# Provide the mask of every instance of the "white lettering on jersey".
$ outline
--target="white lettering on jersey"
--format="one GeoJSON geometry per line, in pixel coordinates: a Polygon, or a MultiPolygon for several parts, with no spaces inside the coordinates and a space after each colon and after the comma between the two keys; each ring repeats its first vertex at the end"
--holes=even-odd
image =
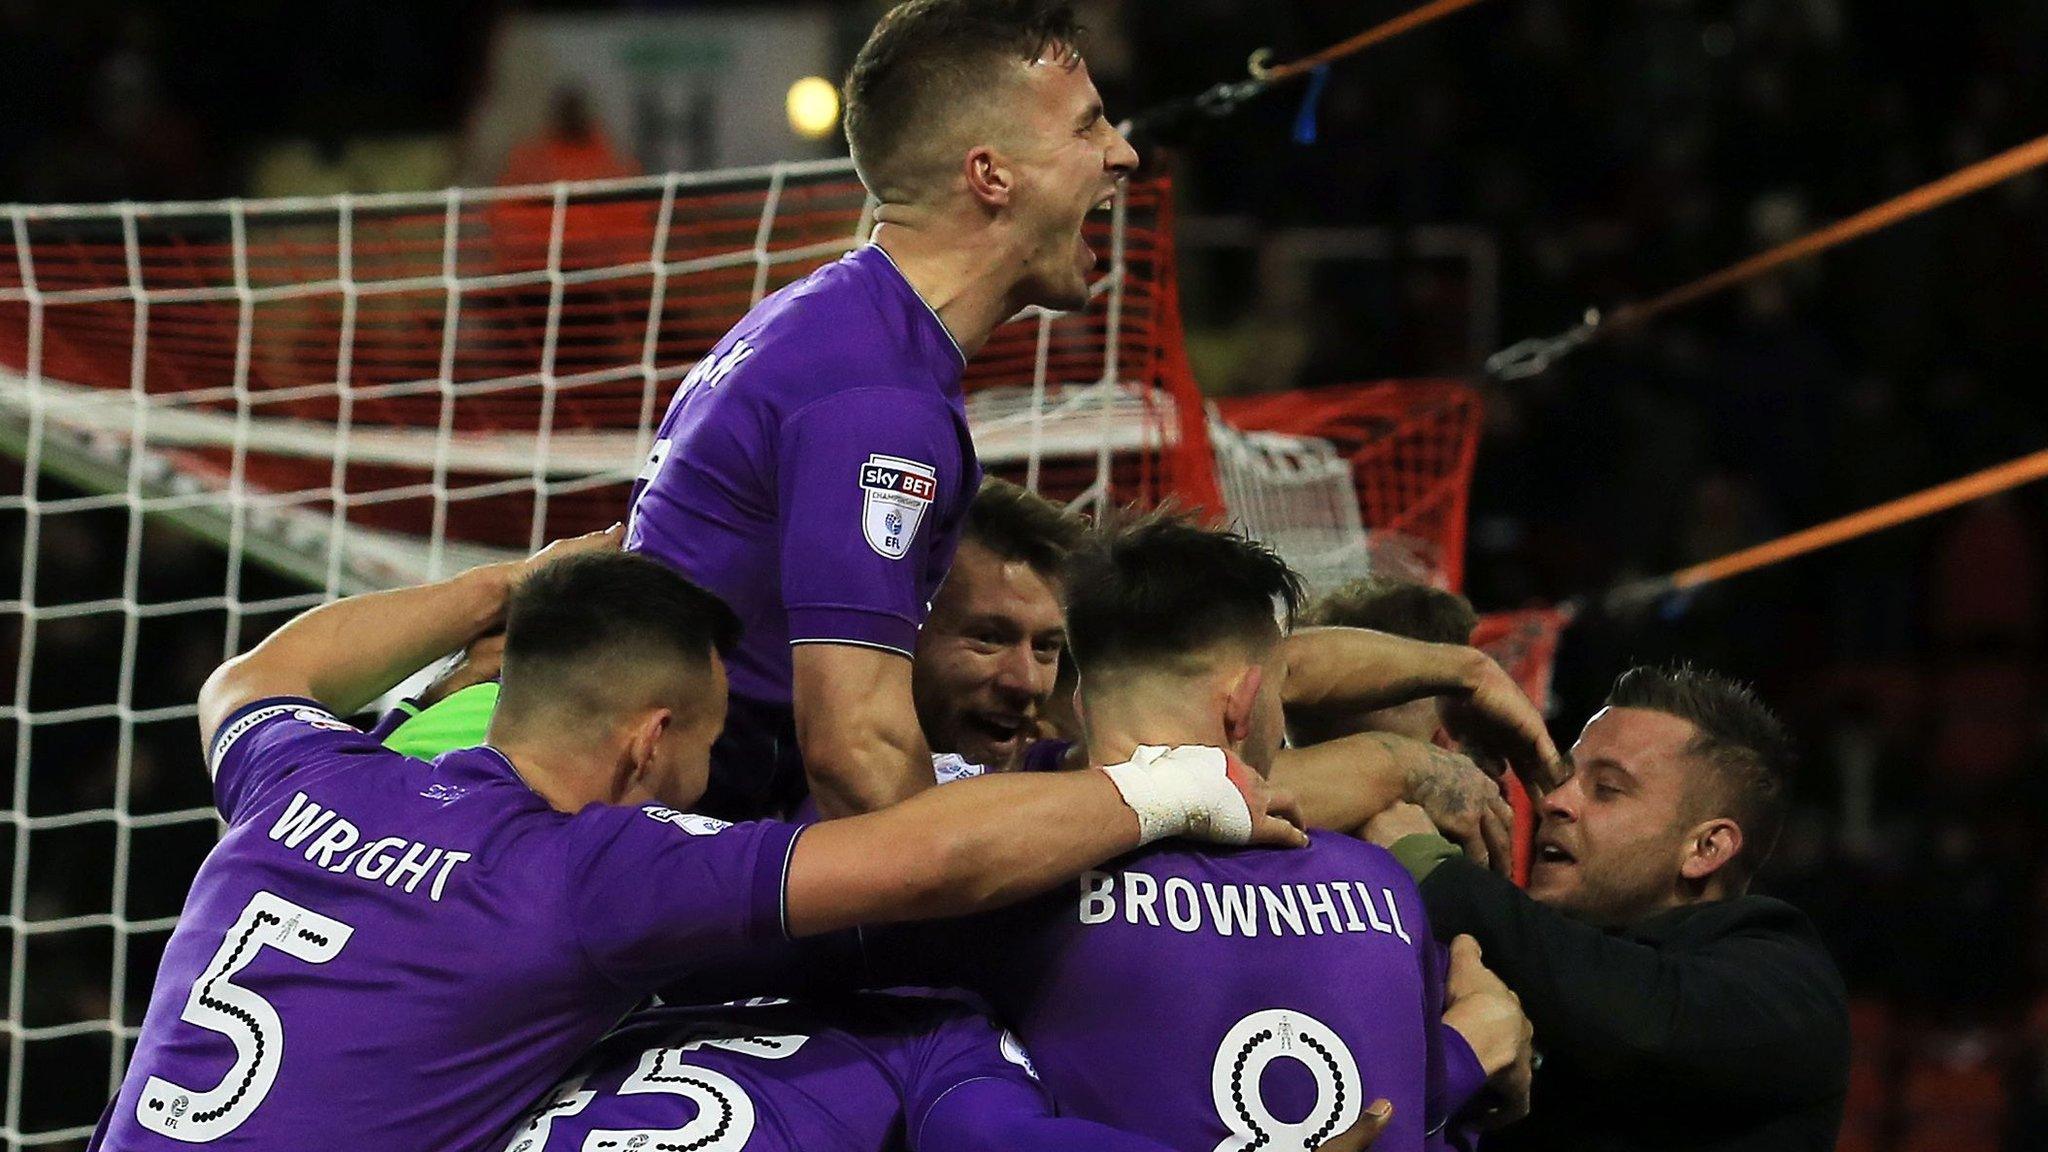
{"type": "Polygon", "coordinates": [[[296,792],[270,830],[267,837],[302,855],[308,863],[334,874],[348,874],[395,889],[402,883],[407,894],[415,893],[430,872],[435,876],[427,891],[430,901],[440,902],[450,875],[458,865],[472,858],[473,853],[448,849],[390,835],[364,843],[360,827],[331,809],[323,809],[303,792],[296,792]]]}
{"type": "Polygon", "coordinates": [[[714,835],[733,826],[731,822],[657,805],[643,805],[642,810],[645,815],[658,822],[668,823],[693,836],[703,836],[714,835]]]}
{"type": "Polygon", "coordinates": [[[755,349],[743,340],[738,340],[722,355],[708,355],[694,365],[679,384],[678,396],[699,386],[716,387],[735,369],[754,354],[755,349]]]}
{"type": "Polygon", "coordinates": [[[1226,883],[1170,877],[1163,882],[1145,871],[1128,869],[1115,873],[1085,871],[1078,881],[1077,913],[1080,924],[1094,926],[1121,920],[1127,924],[1192,933],[1206,931],[1222,936],[1297,936],[1357,933],[1385,934],[1412,945],[1413,940],[1403,924],[1391,888],[1369,889],[1364,883],[1339,881],[1288,884],[1226,883]]]}
{"type": "Polygon", "coordinates": [[[937,471],[932,465],[899,457],[871,453],[859,469],[858,481],[863,491],[862,530],[870,549],[889,560],[903,559],[918,531],[923,517],[937,496],[937,471]]]}

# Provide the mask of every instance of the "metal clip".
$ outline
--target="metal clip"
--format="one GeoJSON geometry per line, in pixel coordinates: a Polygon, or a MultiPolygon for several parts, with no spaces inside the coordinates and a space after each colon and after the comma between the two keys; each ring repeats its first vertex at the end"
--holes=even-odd
{"type": "Polygon", "coordinates": [[[1557,336],[1525,339],[1494,354],[1485,361],[1485,371],[1500,380],[1519,380],[1539,375],[1565,356],[1591,340],[1598,331],[1602,318],[1598,308],[1589,308],[1580,324],[1557,336]]]}

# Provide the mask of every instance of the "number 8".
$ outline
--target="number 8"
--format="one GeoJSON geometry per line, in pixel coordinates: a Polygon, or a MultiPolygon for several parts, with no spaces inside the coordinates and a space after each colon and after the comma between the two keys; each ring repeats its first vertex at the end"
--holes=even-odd
{"type": "Polygon", "coordinates": [[[1212,1069],[1212,1095],[1218,1115],[1231,1135],[1216,1146],[1215,1152],[1242,1152],[1249,1149],[1270,1149],[1274,1152],[1313,1148],[1350,1127],[1361,1115],[1361,1080],[1354,1057],[1339,1035],[1313,1017],[1293,1010],[1271,1009],[1250,1014],[1232,1027],[1221,1042],[1212,1069]],[[1315,1097],[1306,1116],[1298,1122],[1283,1122],[1273,1115],[1261,1095],[1262,1074],[1273,1059],[1289,1058],[1305,1066],[1314,1079],[1315,1097]]]}

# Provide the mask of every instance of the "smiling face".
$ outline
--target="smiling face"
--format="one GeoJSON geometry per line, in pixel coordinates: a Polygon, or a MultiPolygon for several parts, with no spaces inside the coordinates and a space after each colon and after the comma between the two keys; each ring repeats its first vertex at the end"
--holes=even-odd
{"type": "Polygon", "coordinates": [[[1008,206],[1020,250],[1019,284],[1013,302],[1019,307],[1034,305],[1064,311],[1084,308],[1088,299],[1087,277],[1097,260],[1082,235],[1087,215],[1112,200],[1119,182],[1135,171],[1139,159],[1134,149],[1108,120],[1084,60],[1074,50],[1054,44],[1036,61],[1020,65],[1021,75],[1010,87],[1015,97],[1001,149],[1013,163],[1015,184],[1008,206]]]}
{"type": "Polygon", "coordinates": [[[1648,709],[1609,707],[1592,717],[1571,751],[1572,776],[1542,799],[1528,892],[1532,897],[1575,918],[1606,926],[1618,926],[1680,902],[1691,831],[1687,790],[1701,770],[1691,749],[1698,731],[1690,721],[1648,709]]]}
{"type": "Polygon", "coordinates": [[[1007,560],[971,538],[963,541],[919,638],[913,669],[913,695],[919,719],[934,752],[954,752],[993,771],[1015,770],[1036,733],[1039,716],[1053,689],[1064,639],[1064,617],[1054,585],[1023,560],[1007,560]]]}

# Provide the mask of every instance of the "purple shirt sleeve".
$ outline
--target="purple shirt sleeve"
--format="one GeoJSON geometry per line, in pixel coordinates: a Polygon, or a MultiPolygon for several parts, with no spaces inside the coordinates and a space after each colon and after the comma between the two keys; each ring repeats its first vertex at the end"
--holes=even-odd
{"type": "Polygon", "coordinates": [[[778,498],[782,516],[782,582],[791,643],[845,643],[889,649],[910,657],[927,608],[923,589],[934,543],[943,534],[939,520],[960,515],[949,497],[960,489],[963,462],[953,412],[940,397],[893,388],[851,388],[808,404],[783,423],[778,454],[778,498]]]}
{"type": "Polygon", "coordinates": [[[908,1129],[914,1134],[907,1144],[912,1152],[1067,1152],[1083,1148],[1096,1152],[1172,1152],[1166,1145],[1088,1121],[1054,1117],[1041,1089],[1014,1079],[981,1078],[958,1085],[933,1105],[921,1121],[908,1129]]]}
{"type": "Polygon", "coordinates": [[[755,950],[779,950],[786,944],[785,907],[787,871],[800,826],[776,821],[733,825],[655,805],[633,808],[591,805],[573,818],[572,832],[578,839],[570,864],[572,890],[568,913],[586,956],[599,973],[622,989],[645,993],[666,986],[679,996],[687,991],[693,971],[720,972],[755,950]]]}
{"type": "Polygon", "coordinates": [[[332,714],[320,703],[303,697],[272,697],[250,703],[232,714],[217,728],[209,747],[208,766],[214,781],[216,804],[224,820],[231,825],[252,809],[267,790],[314,762],[315,757],[336,753],[383,750],[379,742],[332,714]]]}

